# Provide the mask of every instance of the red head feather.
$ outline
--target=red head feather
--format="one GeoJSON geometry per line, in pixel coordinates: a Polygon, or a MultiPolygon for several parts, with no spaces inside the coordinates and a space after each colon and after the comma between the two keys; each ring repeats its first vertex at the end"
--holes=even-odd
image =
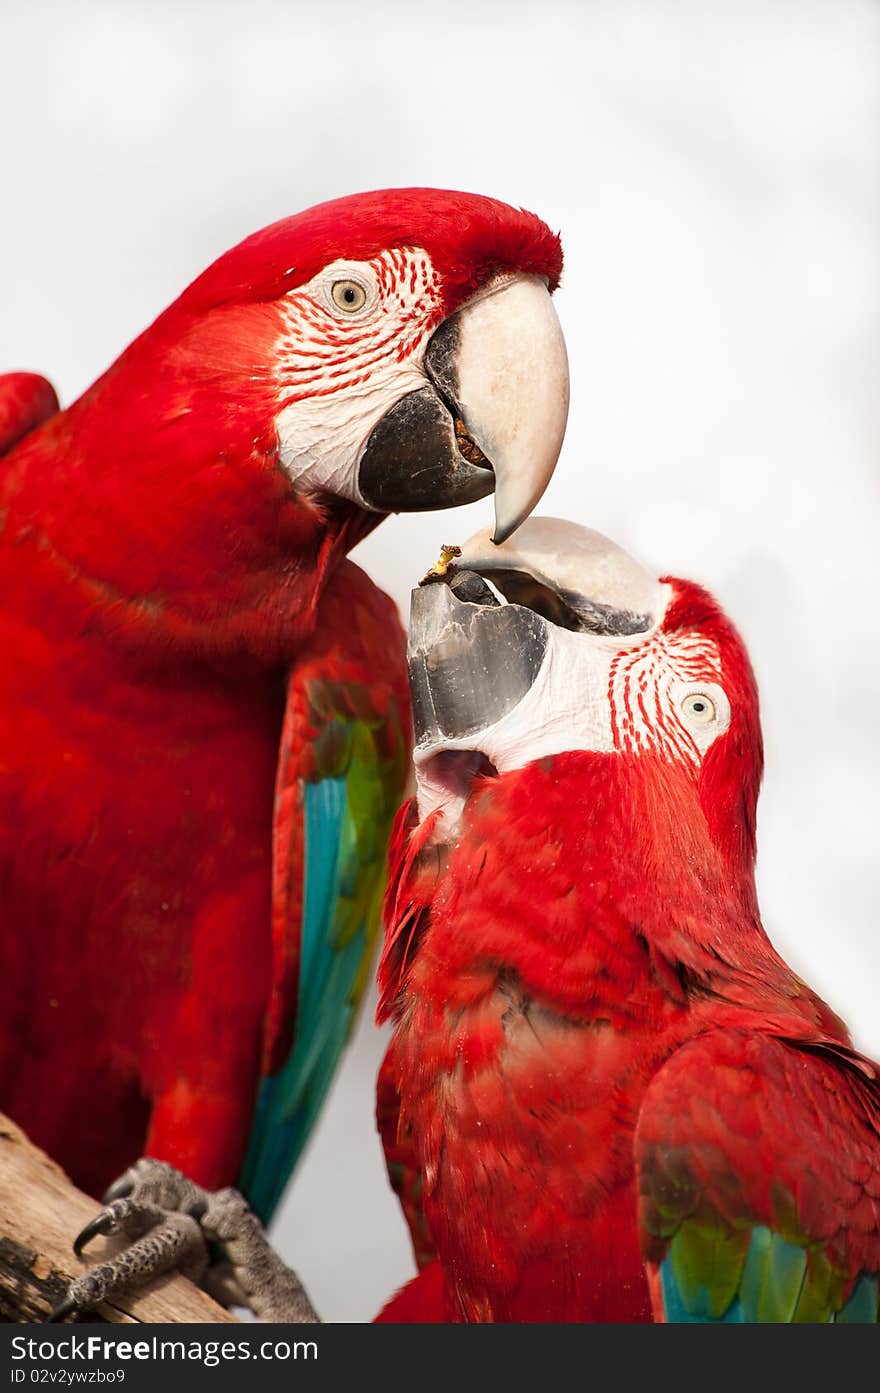
{"type": "Polygon", "coordinates": [[[691,582],[668,578],[675,594],[664,616],[663,632],[670,635],[693,629],[715,643],[721,660],[722,682],[730,702],[730,723],[728,729],[711,745],[703,759],[699,775],[699,793],[710,836],[728,860],[736,877],[753,888],[752,876],[756,851],[756,808],[763,770],[763,749],[757,686],[749,658],[739,633],[709,592],[691,582]]]}
{"type": "Polygon", "coordinates": [[[448,314],[494,273],[510,269],[546,277],[551,291],[557,287],[563,266],[560,239],[536,215],[484,196],[429,188],[404,188],[361,193],[326,202],[267,226],[225,253],[191,284],[176,303],[176,308],[198,313],[224,303],[271,300],[304,283],[334,259],[366,260],[391,247],[419,247],[428,252],[442,280],[445,310],[448,314]]]}

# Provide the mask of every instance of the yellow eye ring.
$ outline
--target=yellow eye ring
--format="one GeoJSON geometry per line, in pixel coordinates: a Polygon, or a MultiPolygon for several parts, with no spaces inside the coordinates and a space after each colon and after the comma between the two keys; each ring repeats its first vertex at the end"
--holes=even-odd
{"type": "Polygon", "coordinates": [[[715,702],[704,692],[693,692],[684,697],[681,704],[684,715],[694,723],[704,725],[709,724],[717,718],[717,712],[715,702]]]}
{"type": "Polygon", "coordinates": [[[332,284],[331,291],[332,299],[337,308],[348,314],[354,314],[362,310],[366,303],[367,297],[366,291],[360,283],[351,279],[343,279],[332,284]]]}

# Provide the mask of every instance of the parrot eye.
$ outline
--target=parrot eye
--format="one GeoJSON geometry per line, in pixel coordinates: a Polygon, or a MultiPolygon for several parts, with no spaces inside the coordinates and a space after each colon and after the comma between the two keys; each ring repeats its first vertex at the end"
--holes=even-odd
{"type": "Polygon", "coordinates": [[[670,692],[671,704],[684,728],[701,756],[705,754],[711,744],[729,728],[731,717],[730,701],[721,685],[703,680],[699,685],[692,683],[673,687],[670,692]]]}
{"type": "Polygon", "coordinates": [[[717,716],[716,705],[712,698],[703,692],[692,692],[684,697],[681,704],[683,714],[691,721],[697,724],[706,725],[714,721],[717,716]]]}
{"type": "Polygon", "coordinates": [[[363,286],[353,279],[343,279],[333,283],[331,290],[331,297],[337,308],[348,314],[355,314],[363,308],[367,300],[367,293],[363,286]]]}

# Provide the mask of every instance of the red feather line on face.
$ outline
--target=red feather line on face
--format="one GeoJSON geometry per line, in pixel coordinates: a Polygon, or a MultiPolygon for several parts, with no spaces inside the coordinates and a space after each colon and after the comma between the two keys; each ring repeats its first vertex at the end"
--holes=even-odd
{"type": "Polygon", "coordinates": [[[615,748],[630,755],[644,749],[652,749],[667,758],[682,760],[698,768],[701,751],[681,719],[672,698],[672,682],[721,684],[721,664],[717,644],[694,634],[667,635],[661,632],[644,645],[620,652],[612,664],[608,691],[615,748]]]}
{"type": "Polygon", "coordinates": [[[284,328],[277,349],[277,372],[281,385],[280,408],[304,399],[325,396],[366,382],[383,361],[395,366],[424,346],[443,315],[439,279],[417,248],[389,251],[368,263],[376,276],[380,300],[366,318],[337,319],[305,290],[289,292],[282,305],[284,328]]]}
{"type": "Polygon", "coordinates": [[[757,687],[749,658],[739,633],[709,592],[693,583],[665,576],[662,580],[673,587],[673,598],[663,619],[663,633],[670,636],[694,630],[715,643],[721,659],[721,683],[729,700],[731,715],[729,728],[708,750],[701,765],[699,777],[700,803],[712,842],[721,850],[749,913],[758,916],[754,879],[756,844],[756,810],[763,769],[763,748],[757,687]]]}

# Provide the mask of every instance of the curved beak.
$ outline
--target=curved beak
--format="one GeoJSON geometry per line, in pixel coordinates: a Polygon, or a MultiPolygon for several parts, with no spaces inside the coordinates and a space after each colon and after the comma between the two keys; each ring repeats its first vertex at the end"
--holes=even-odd
{"type": "Polygon", "coordinates": [[[465,306],[442,327],[429,347],[425,365],[430,376],[456,404],[467,431],[491,465],[495,476],[495,544],[501,544],[528,517],[545,491],[559,457],[566,426],[569,402],[569,379],[566,346],[552,299],[542,278],[521,276],[502,282],[465,306]]]}
{"type": "MultiPolygon", "coordinates": [[[[460,739],[493,724],[517,704],[536,679],[547,644],[547,624],[538,614],[516,605],[501,606],[486,585],[479,597],[445,583],[432,583],[412,591],[407,650],[413,720],[417,747],[440,745],[449,738],[460,739]]],[[[463,572],[461,576],[478,581],[477,573],[463,572]]]]}
{"type": "Polygon", "coordinates": [[[498,547],[488,528],[480,531],[463,544],[456,561],[451,585],[461,587],[461,572],[472,572],[492,582],[507,602],[535,610],[558,626],[585,634],[629,636],[646,633],[659,623],[667,602],[667,590],[646,568],[605,535],[564,518],[530,517],[513,541],[498,547]]]}
{"type": "Polygon", "coordinates": [[[497,279],[440,325],[428,345],[424,365],[429,384],[400,399],[373,429],[360,460],[358,486],[366,504],[388,512],[454,507],[495,492],[495,544],[505,541],[528,516],[544,492],[558,460],[567,421],[569,390],[567,353],[558,317],[543,279],[522,275],[497,279]]]}

